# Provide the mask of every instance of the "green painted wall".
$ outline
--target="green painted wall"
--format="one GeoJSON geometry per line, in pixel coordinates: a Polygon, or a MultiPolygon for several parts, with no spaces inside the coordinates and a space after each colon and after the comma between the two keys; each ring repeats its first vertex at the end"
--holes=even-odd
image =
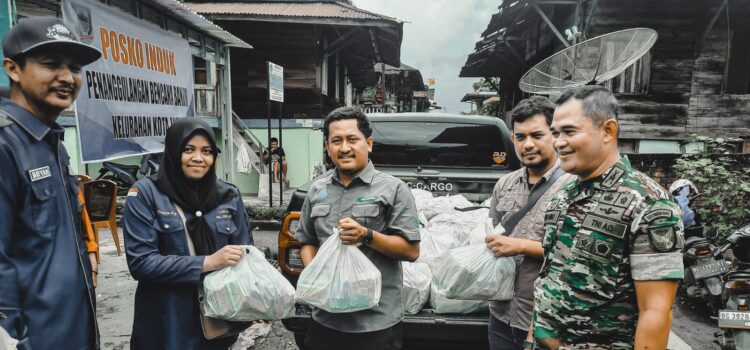
{"type": "Polygon", "coordinates": [[[640,140],[639,143],[638,153],[645,154],[677,154],[681,153],[679,141],[667,140],[640,140]]]}
{"type": "MultiPolygon", "coordinates": [[[[288,168],[288,174],[291,187],[299,187],[313,178],[315,166],[323,164],[323,138],[321,130],[301,128],[285,129],[283,133],[283,146],[286,153],[288,168]]],[[[91,163],[85,166],[80,162],[80,155],[75,127],[66,127],[64,143],[71,158],[71,166],[76,173],[86,173],[93,178],[97,176],[101,167],[101,163],[91,163]]],[[[239,187],[243,194],[257,194],[258,190],[259,175],[254,171],[250,174],[234,173],[234,184],[239,187]]],[[[141,156],[121,158],[114,161],[121,164],[140,165],[141,156]]],[[[263,129],[250,129],[255,136],[262,140],[267,139],[267,131],[263,129]]],[[[224,164],[226,160],[220,157],[217,167],[217,173],[222,173],[224,164]]],[[[217,130],[215,135],[218,141],[222,136],[221,131],[217,130]]],[[[272,135],[278,138],[278,131],[274,130],[272,135]]],[[[235,155],[238,151],[235,146],[235,155]]]]}
{"type": "Polygon", "coordinates": [[[65,127],[64,140],[63,142],[68,153],[70,157],[70,165],[74,172],[78,174],[82,173],[81,168],[82,170],[82,165],[80,162],[80,154],[77,140],[76,129],[71,127],[65,127]]]}
{"type": "MultiPolygon", "coordinates": [[[[288,175],[291,187],[298,187],[312,180],[316,165],[323,166],[323,137],[322,130],[317,129],[297,128],[283,130],[282,145],[286,155],[288,167],[288,175]]],[[[268,140],[267,133],[267,129],[249,129],[260,141],[264,143],[268,140]]],[[[254,188],[253,193],[257,193],[258,179],[257,174],[252,174],[255,176],[250,180],[250,188],[254,188]]],[[[278,137],[278,130],[274,129],[272,132],[272,137],[278,137]]],[[[240,179],[236,177],[236,182],[240,179]]]]}
{"type": "MultiPolygon", "coordinates": [[[[13,10],[13,5],[12,0],[0,0],[0,38],[4,37],[6,32],[10,29],[12,25],[15,20],[15,13],[13,10]]],[[[0,69],[3,72],[0,72],[0,86],[9,86],[9,80],[4,70],[0,69]]],[[[1,63],[4,57],[0,48],[0,61],[1,63]]]]}

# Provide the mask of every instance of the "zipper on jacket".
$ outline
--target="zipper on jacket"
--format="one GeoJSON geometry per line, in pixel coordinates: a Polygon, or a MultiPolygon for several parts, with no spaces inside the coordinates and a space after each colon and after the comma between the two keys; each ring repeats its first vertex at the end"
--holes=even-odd
{"type": "MultiPolygon", "coordinates": [[[[56,139],[56,158],[67,202],[68,211],[71,219],[73,219],[73,234],[75,241],[76,250],[80,267],[86,284],[86,289],[93,318],[94,324],[95,348],[100,349],[100,342],[98,330],[98,322],[94,305],[92,298],[93,291],[89,288],[88,279],[86,275],[86,271],[81,256],[80,245],[77,232],[75,228],[75,218],[73,215],[73,211],[71,207],[70,195],[67,189],[67,183],[61,162],[60,151],[61,142],[59,138],[56,139]]],[[[90,283],[93,289],[93,279],[90,283]]]]}

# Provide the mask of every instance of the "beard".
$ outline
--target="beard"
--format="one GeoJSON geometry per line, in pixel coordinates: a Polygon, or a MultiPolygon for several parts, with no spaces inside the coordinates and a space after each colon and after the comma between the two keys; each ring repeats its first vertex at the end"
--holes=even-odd
{"type": "Polygon", "coordinates": [[[526,168],[531,169],[543,169],[548,165],[550,161],[549,159],[541,158],[541,160],[537,162],[533,163],[527,163],[523,162],[523,159],[521,162],[526,168]]]}

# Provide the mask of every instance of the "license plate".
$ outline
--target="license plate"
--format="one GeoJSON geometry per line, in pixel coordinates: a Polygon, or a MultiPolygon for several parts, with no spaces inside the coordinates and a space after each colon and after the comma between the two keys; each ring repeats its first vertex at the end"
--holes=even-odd
{"type": "Polygon", "coordinates": [[[408,186],[413,189],[418,189],[425,190],[430,192],[439,193],[457,193],[458,189],[456,185],[450,182],[433,181],[423,180],[412,180],[407,182],[408,186]]]}
{"type": "Polygon", "coordinates": [[[719,328],[733,328],[750,329],[750,311],[743,311],[723,310],[719,310],[719,328]]]}
{"type": "Polygon", "coordinates": [[[695,266],[691,266],[692,273],[695,279],[702,279],[723,274],[730,270],[730,266],[728,262],[724,260],[717,260],[707,263],[695,266]]]}

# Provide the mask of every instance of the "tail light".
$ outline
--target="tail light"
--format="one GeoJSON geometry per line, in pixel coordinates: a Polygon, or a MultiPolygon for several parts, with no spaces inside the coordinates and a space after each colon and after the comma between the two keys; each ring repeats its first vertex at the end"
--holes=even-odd
{"type": "Polygon", "coordinates": [[[296,277],[299,275],[304,267],[302,263],[300,252],[301,252],[301,243],[294,238],[295,232],[299,226],[300,212],[290,212],[285,216],[278,236],[279,254],[279,264],[284,273],[296,277]]]}
{"type": "Polygon", "coordinates": [[[711,251],[710,244],[698,244],[694,247],[695,251],[695,256],[698,258],[703,258],[707,257],[711,255],[711,251]]]}
{"type": "Polygon", "coordinates": [[[750,291],[750,282],[743,280],[730,280],[725,283],[725,288],[726,288],[733,291],[740,292],[746,292],[750,291]]]}

